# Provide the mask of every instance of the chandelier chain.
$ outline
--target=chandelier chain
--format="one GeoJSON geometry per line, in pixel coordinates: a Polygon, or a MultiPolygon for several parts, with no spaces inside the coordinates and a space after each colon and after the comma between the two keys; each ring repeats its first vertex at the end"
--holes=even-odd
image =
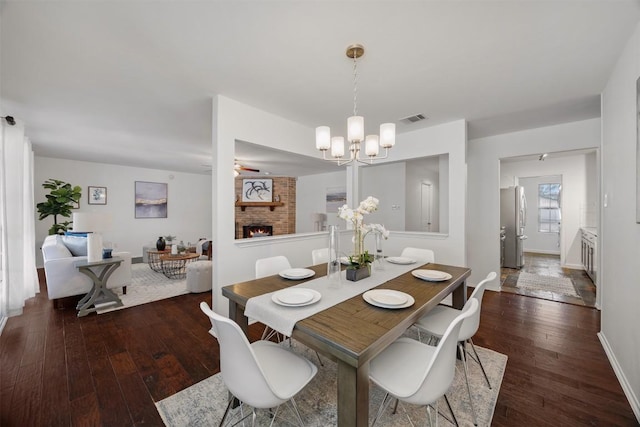
{"type": "Polygon", "coordinates": [[[354,50],[353,57],[353,64],[354,62],[353,69],[354,82],[353,97],[353,101],[354,105],[353,114],[355,116],[357,116],[357,76],[357,59],[355,51],[354,50]]]}

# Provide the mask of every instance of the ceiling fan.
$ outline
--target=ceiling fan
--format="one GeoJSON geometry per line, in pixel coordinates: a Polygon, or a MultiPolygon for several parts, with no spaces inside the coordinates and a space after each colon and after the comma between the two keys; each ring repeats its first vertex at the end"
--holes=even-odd
{"type": "Polygon", "coordinates": [[[258,173],[261,171],[259,169],[251,168],[242,165],[236,161],[234,161],[234,175],[237,176],[240,174],[240,171],[246,171],[258,173]]]}

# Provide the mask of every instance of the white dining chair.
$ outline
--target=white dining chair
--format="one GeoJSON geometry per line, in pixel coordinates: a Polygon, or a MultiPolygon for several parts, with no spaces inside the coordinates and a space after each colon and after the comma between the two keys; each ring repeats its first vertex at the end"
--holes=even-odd
{"type": "Polygon", "coordinates": [[[435,262],[435,255],[433,250],[420,248],[407,247],[402,250],[401,256],[403,257],[412,258],[425,263],[431,263],[435,262]]]}
{"type": "MultiPolygon", "coordinates": [[[[491,385],[487,375],[476,350],[473,344],[472,338],[478,330],[480,322],[481,305],[484,292],[488,283],[494,280],[498,275],[494,272],[490,272],[475,288],[463,310],[474,301],[476,300],[479,308],[475,314],[465,320],[460,331],[459,337],[458,350],[463,363],[465,379],[473,416],[474,423],[477,423],[475,409],[473,405],[468,377],[467,355],[479,364],[483,373],[488,386],[491,390],[491,385]],[[466,342],[470,342],[475,358],[468,352],[466,342]]],[[[415,324],[421,331],[437,339],[442,337],[451,321],[459,315],[461,311],[454,308],[438,305],[426,315],[419,319],[415,324]]]]}
{"type": "MultiPolygon", "coordinates": [[[[271,426],[275,420],[280,405],[289,401],[300,426],[304,425],[293,397],[306,386],[317,373],[317,367],[308,360],[273,342],[260,340],[250,344],[242,330],[235,322],[212,311],[206,302],[200,302],[200,308],[210,319],[216,334],[220,349],[220,369],[222,378],[230,393],[242,403],[252,407],[252,412],[243,417],[237,424],[252,415],[252,425],[255,426],[256,414],[255,409],[264,409],[277,407],[272,417],[271,426]]],[[[230,410],[233,399],[231,397],[219,426],[222,426],[230,410]]]]}
{"type": "Polygon", "coordinates": [[[291,265],[288,259],[284,256],[276,256],[272,257],[264,258],[256,260],[255,265],[255,277],[256,279],[277,274],[282,271],[291,268],[291,265]]]}
{"type": "Polygon", "coordinates": [[[448,326],[437,346],[432,346],[407,337],[400,338],[391,344],[370,362],[370,379],[386,393],[372,424],[374,427],[394,397],[400,401],[427,407],[427,414],[430,425],[432,421],[432,405],[435,409],[436,425],[438,416],[437,400],[443,395],[451,411],[451,407],[445,394],[451,386],[455,375],[456,353],[456,345],[461,327],[464,320],[473,316],[478,309],[478,302],[474,298],[448,326]]]}
{"type": "Polygon", "coordinates": [[[312,263],[313,265],[317,265],[323,263],[328,263],[329,259],[329,248],[318,248],[320,249],[316,249],[312,250],[312,263]]]}

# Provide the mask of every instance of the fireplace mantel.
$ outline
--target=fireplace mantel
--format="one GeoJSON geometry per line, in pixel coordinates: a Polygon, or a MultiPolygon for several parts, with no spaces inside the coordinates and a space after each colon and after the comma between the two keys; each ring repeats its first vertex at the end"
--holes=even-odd
{"type": "Polygon", "coordinates": [[[247,207],[269,207],[271,212],[272,211],[273,211],[275,207],[284,206],[284,202],[244,202],[236,201],[235,205],[236,207],[240,207],[242,211],[245,211],[246,206],[247,207]]]}

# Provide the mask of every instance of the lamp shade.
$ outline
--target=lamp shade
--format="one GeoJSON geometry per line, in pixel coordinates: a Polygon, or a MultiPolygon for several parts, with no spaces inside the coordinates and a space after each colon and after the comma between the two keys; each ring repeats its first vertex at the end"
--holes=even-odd
{"type": "Polygon", "coordinates": [[[378,141],[379,141],[378,135],[367,135],[365,142],[365,152],[367,156],[377,156],[379,152],[379,145],[378,141]]]}
{"type": "Polygon", "coordinates": [[[78,212],[72,214],[73,226],[73,232],[96,232],[108,230],[111,224],[111,216],[106,214],[87,212],[78,212]]]}
{"type": "Polygon", "coordinates": [[[394,123],[385,123],[380,126],[380,145],[384,148],[392,148],[395,144],[395,129],[396,127],[394,123]]]}
{"type": "Polygon", "coordinates": [[[316,148],[321,151],[328,150],[330,147],[331,140],[330,135],[330,128],[327,126],[321,126],[316,128],[316,148]]]}
{"type": "Polygon", "coordinates": [[[348,134],[347,140],[350,142],[360,142],[364,140],[364,118],[361,116],[352,116],[348,118],[347,128],[348,134]]]}
{"type": "Polygon", "coordinates": [[[335,137],[331,138],[331,153],[332,157],[336,158],[340,158],[344,156],[345,149],[344,142],[344,137],[335,137]]]}

